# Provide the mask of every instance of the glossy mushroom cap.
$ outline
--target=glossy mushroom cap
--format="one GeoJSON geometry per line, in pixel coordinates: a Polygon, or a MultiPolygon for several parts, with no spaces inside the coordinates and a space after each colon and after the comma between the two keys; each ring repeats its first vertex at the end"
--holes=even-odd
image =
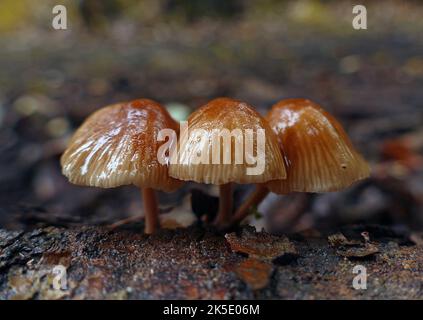
{"type": "Polygon", "coordinates": [[[277,138],[263,117],[258,114],[249,104],[229,98],[218,98],[211,101],[191,114],[188,119],[188,128],[189,134],[184,136],[182,132],[180,138],[179,159],[176,164],[173,156],[169,168],[170,176],[183,180],[189,180],[201,183],[209,183],[218,185],[233,182],[242,184],[264,182],[274,179],[284,179],[286,175],[283,159],[279,149],[277,138]],[[238,138],[231,138],[231,148],[224,148],[224,143],[220,143],[220,161],[213,163],[213,155],[217,150],[216,144],[212,144],[215,129],[221,132],[225,129],[230,132],[236,129],[242,133],[238,138]],[[252,157],[257,156],[257,132],[264,130],[264,152],[262,152],[264,168],[261,174],[247,174],[247,168],[254,167],[252,157]],[[244,150],[241,161],[236,162],[236,157],[240,155],[235,150],[236,143],[243,140],[244,150]],[[208,154],[209,163],[196,163],[197,154],[208,154]],[[247,151],[246,143],[247,139],[251,142],[253,154],[247,151]],[[191,133],[198,129],[203,130],[204,134],[200,137],[191,133]],[[224,161],[223,154],[228,155],[229,151],[231,159],[229,163],[224,161]],[[252,140],[250,135],[245,133],[247,129],[255,133],[252,140]]]}
{"type": "Polygon", "coordinates": [[[178,126],[163,106],[158,103],[147,99],[142,99],[128,102],[115,104],[100,109],[87,118],[71,139],[67,148],[61,158],[62,172],[73,184],[107,188],[130,184],[140,187],[157,189],[165,191],[171,191],[177,189],[182,182],[169,177],[167,165],[160,164],[157,158],[157,152],[160,145],[164,143],[157,140],[158,131],[167,127],[178,132],[178,126]]]}
{"type": "Polygon", "coordinates": [[[287,179],[268,183],[267,187],[273,192],[281,194],[292,192],[323,192],[340,190],[349,186],[356,181],[369,177],[369,166],[362,157],[354,148],[346,133],[338,121],[318,105],[309,100],[303,99],[288,99],[281,101],[273,106],[266,117],[270,125],[277,135],[286,160],[288,174],[287,179]]]}

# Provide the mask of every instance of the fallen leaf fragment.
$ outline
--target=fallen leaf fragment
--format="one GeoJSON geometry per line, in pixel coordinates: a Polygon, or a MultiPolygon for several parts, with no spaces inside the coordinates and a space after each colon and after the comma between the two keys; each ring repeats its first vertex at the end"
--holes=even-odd
{"type": "Polygon", "coordinates": [[[370,238],[368,232],[362,232],[361,235],[363,236],[364,242],[357,240],[350,240],[345,237],[342,233],[338,233],[328,236],[328,241],[331,246],[337,248],[336,253],[341,256],[351,258],[362,258],[371,256],[379,252],[379,247],[375,244],[370,242],[370,238]]]}
{"type": "Polygon", "coordinates": [[[359,245],[360,243],[360,242],[352,240],[348,240],[342,233],[338,233],[328,236],[328,241],[331,246],[335,247],[346,246],[359,245]]]}
{"type": "Polygon", "coordinates": [[[273,269],[272,264],[264,261],[253,258],[248,258],[239,263],[235,269],[235,273],[246,283],[254,290],[258,290],[264,288],[268,285],[273,269]]]}
{"type": "Polygon", "coordinates": [[[347,249],[343,250],[337,250],[337,253],[342,256],[350,258],[362,258],[366,257],[371,256],[379,252],[379,250],[377,246],[373,244],[369,243],[366,243],[365,246],[359,247],[351,247],[347,249]]]}
{"type": "Polygon", "coordinates": [[[235,233],[226,234],[225,237],[229,244],[232,251],[239,252],[247,254],[251,257],[262,259],[273,259],[285,254],[297,254],[295,247],[289,240],[287,237],[274,236],[264,232],[257,233],[254,227],[243,228],[241,235],[239,236],[235,233]]]}

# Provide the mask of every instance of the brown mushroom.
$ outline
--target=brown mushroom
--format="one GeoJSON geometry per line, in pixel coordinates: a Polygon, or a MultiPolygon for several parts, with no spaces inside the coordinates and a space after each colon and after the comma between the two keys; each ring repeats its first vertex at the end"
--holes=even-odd
{"type": "Polygon", "coordinates": [[[322,192],[337,191],[348,187],[355,182],[369,176],[369,166],[359,153],[355,149],[340,123],[331,115],[314,102],[306,99],[287,99],[279,102],[272,107],[266,118],[271,127],[277,135],[281,150],[285,157],[287,168],[287,178],[283,180],[274,180],[263,185],[259,185],[247,201],[245,207],[237,211],[232,223],[240,222],[248,213],[247,206],[256,205],[271,191],[278,194],[286,194],[292,192],[322,192]]]}
{"type": "Polygon", "coordinates": [[[219,98],[211,101],[191,114],[188,120],[186,133],[181,128],[179,151],[172,156],[169,168],[170,176],[182,180],[188,180],[202,183],[219,185],[220,191],[219,211],[214,223],[221,227],[229,222],[232,214],[232,183],[246,184],[251,183],[263,183],[273,179],[283,179],[286,175],[284,163],[278,145],[277,138],[263,117],[258,114],[251,106],[238,100],[227,98],[219,98]],[[253,151],[257,150],[256,156],[253,151]],[[259,166],[259,161],[263,161],[259,166]]]}
{"type": "Polygon", "coordinates": [[[71,139],[61,158],[62,171],[72,184],[109,188],[125,185],[133,184],[142,189],[145,218],[145,233],[153,233],[159,225],[157,200],[155,190],[170,192],[176,190],[182,182],[169,177],[167,164],[159,161],[157,157],[158,150],[163,143],[157,138],[161,129],[171,129],[178,133],[178,125],[171,117],[164,107],[154,101],[146,99],[140,99],[129,102],[115,104],[100,109],[87,118],[71,139]]]}

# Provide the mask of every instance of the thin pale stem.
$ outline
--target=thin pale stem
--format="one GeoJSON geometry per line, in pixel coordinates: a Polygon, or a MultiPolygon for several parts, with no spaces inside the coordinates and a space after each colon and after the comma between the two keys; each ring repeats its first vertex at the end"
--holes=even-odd
{"type": "Polygon", "coordinates": [[[227,183],[219,186],[220,197],[219,198],[219,210],[216,218],[214,222],[215,226],[224,226],[228,223],[230,222],[232,214],[233,202],[232,189],[232,185],[231,183],[227,183]]]}
{"type": "Polygon", "coordinates": [[[231,224],[234,225],[240,223],[243,219],[247,217],[250,212],[250,208],[254,206],[258,206],[268,194],[269,190],[265,187],[261,185],[257,185],[256,188],[248,198],[238,209],[231,220],[231,224]]]}
{"type": "Polygon", "coordinates": [[[145,216],[145,234],[151,234],[155,232],[159,226],[159,217],[158,202],[156,193],[153,189],[149,188],[142,188],[141,191],[143,199],[144,212],[145,216]]]}

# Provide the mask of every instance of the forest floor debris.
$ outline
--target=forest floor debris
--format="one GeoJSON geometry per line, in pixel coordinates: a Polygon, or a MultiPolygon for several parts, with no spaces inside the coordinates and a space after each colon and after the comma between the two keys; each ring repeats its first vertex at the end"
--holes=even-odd
{"type": "MultiPolygon", "coordinates": [[[[379,237],[376,232],[374,237],[371,232],[376,229],[352,226],[344,227],[341,234],[355,233],[364,228],[369,231],[372,242],[379,250],[371,259],[351,259],[338,254],[339,246],[354,248],[357,244],[337,242],[335,246],[322,237],[293,236],[275,236],[256,231],[250,227],[243,228],[237,233],[222,235],[213,230],[194,227],[165,230],[150,236],[142,235],[138,224],[134,229],[113,230],[98,227],[64,228],[48,227],[25,232],[0,230],[0,299],[198,299],[337,299],[341,298],[362,299],[386,298],[391,299],[423,299],[423,248],[394,235],[379,237]],[[367,290],[355,290],[351,283],[356,275],[353,270],[358,263],[367,269],[367,290]],[[63,266],[66,285],[63,290],[54,286],[59,274],[52,271],[59,266],[63,266]]],[[[364,238],[359,245],[360,250],[368,250],[367,243],[364,238]]]]}

